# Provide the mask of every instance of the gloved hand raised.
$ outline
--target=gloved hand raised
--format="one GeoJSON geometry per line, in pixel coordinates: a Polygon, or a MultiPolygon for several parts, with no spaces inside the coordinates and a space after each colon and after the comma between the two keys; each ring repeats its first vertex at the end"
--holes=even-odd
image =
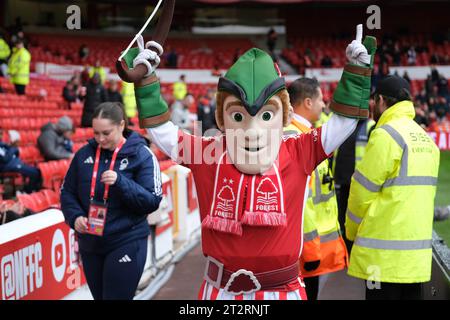
{"type": "Polygon", "coordinates": [[[146,65],[148,70],[144,77],[150,76],[156,69],[160,63],[160,57],[163,53],[163,49],[161,45],[154,41],[149,41],[144,45],[144,41],[141,35],[137,39],[138,49],[139,47],[139,53],[133,60],[133,68],[140,64],[146,65]],[[156,51],[152,50],[150,49],[158,50],[156,51]]]}
{"type": "Polygon", "coordinates": [[[371,56],[368,52],[366,47],[362,43],[362,38],[363,28],[362,24],[357,25],[356,38],[347,46],[346,50],[346,54],[348,61],[354,64],[359,65],[369,65],[371,61],[371,56]]]}
{"type": "Polygon", "coordinates": [[[356,38],[350,43],[346,49],[346,56],[350,63],[345,64],[342,76],[334,93],[330,105],[330,109],[337,114],[352,118],[364,119],[368,117],[369,113],[369,103],[371,87],[371,77],[377,44],[376,38],[367,35],[362,43],[362,23],[357,26],[356,38]]]}

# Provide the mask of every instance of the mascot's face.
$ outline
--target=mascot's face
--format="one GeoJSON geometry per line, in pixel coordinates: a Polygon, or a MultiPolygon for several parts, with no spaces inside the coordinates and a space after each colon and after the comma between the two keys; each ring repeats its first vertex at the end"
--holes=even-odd
{"type": "Polygon", "coordinates": [[[231,160],[237,169],[241,172],[247,174],[261,174],[270,169],[277,157],[281,143],[283,130],[283,108],[281,99],[276,95],[270,98],[267,102],[258,112],[255,116],[251,116],[243,106],[240,100],[231,94],[224,101],[223,115],[225,136],[226,136],[226,147],[231,160]]]}

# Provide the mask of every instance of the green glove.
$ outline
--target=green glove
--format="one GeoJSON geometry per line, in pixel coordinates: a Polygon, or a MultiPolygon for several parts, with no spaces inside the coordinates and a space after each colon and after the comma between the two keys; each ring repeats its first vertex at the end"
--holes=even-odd
{"type": "MultiPolygon", "coordinates": [[[[160,84],[156,74],[153,72],[150,76],[145,78],[138,83],[135,83],[135,93],[140,125],[141,128],[149,128],[158,126],[170,120],[170,112],[167,104],[161,95],[160,84]]],[[[123,58],[129,69],[133,68],[133,61],[140,52],[139,48],[135,47],[136,48],[131,48],[123,58]]]]}
{"type": "MultiPolygon", "coordinates": [[[[367,50],[367,54],[362,54],[361,58],[357,59],[358,64],[354,63],[348,63],[345,67],[339,83],[335,91],[330,105],[330,109],[337,114],[348,117],[362,119],[368,118],[369,114],[369,104],[371,85],[371,76],[374,58],[377,46],[376,38],[370,36],[366,36],[362,44],[367,50]],[[360,59],[365,61],[366,63],[360,61],[360,59]]],[[[357,43],[361,46],[360,40],[362,36],[362,24],[360,28],[358,25],[357,39],[351,43],[352,46],[355,41],[356,51],[360,52],[357,43]]],[[[349,58],[349,52],[346,53],[349,58]]]]}

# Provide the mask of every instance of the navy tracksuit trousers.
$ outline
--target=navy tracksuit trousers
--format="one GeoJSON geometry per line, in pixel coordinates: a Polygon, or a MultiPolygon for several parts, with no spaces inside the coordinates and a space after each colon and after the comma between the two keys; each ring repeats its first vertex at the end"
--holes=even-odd
{"type": "Polygon", "coordinates": [[[89,288],[95,300],[132,300],[142,274],[146,260],[147,252],[147,238],[142,238],[125,244],[110,251],[104,254],[93,253],[80,250],[84,271],[89,288]]]}

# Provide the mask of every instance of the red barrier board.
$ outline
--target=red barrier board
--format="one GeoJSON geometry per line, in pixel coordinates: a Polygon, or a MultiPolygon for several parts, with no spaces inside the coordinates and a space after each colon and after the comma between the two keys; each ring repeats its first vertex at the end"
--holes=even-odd
{"type": "Polygon", "coordinates": [[[174,224],[174,210],[175,202],[172,184],[172,180],[168,180],[162,184],[163,196],[163,200],[161,201],[166,201],[167,204],[164,208],[168,214],[170,219],[170,221],[162,225],[157,225],[156,230],[156,235],[158,235],[162,233],[174,224]]]}
{"type": "Polygon", "coordinates": [[[441,151],[450,150],[450,132],[442,131],[428,131],[428,135],[432,138],[441,151]]]}
{"type": "Polygon", "coordinates": [[[26,235],[0,245],[0,291],[2,300],[34,300],[61,299],[86,282],[82,268],[76,251],[77,245],[74,231],[62,222],[57,224],[26,235]]]}

